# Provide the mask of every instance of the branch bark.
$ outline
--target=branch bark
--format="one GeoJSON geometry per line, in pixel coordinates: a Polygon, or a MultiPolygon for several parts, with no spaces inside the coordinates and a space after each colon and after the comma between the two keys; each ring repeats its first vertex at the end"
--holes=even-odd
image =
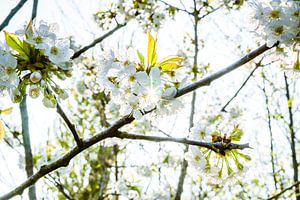
{"type": "MultiPolygon", "coordinates": [[[[1,197],[0,196],[0,200],[8,199],[23,192],[23,190],[27,188],[44,176],[61,167],[67,166],[71,159],[73,158],[81,152],[86,149],[100,141],[101,141],[109,137],[115,137],[114,133],[120,128],[127,124],[131,123],[135,119],[131,116],[124,117],[108,128],[104,131],[90,138],[83,141],[83,145],[81,149],[76,146],[64,155],[55,161],[43,166],[33,175],[17,187],[11,191],[1,197]]],[[[182,96],[198,88],[206,85],[239,67],[270,49],[265,44],[242,58],[231,65],[204,78],[190,85],[178,90],[176,97],[182,96]]]]}

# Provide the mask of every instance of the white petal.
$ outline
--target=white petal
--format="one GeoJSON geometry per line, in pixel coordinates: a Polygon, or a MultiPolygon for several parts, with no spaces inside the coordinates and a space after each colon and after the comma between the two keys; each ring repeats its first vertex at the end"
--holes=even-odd
{"type": "Polygon", "coordinates": [[[154,87],[160,86],[161,82],[160,74],[160,70],[156,67],[155,67],[151,69],[150,73],[151,85],[154,87]]]}
{"type": "Polygon", "coordinates": [[[145,87],[148,86],[149,86],[150,82],[150,79],[146,72],[142,71],[143,72],[138,72],[136,75],[137,80],[141,85],[145,87]]]}

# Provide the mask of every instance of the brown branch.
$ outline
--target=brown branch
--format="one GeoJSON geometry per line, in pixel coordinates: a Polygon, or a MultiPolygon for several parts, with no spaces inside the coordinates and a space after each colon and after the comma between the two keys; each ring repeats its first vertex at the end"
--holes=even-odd
{"type": "Polygon", "coordinates": [[[122,24],[119,24],[113,29],[108,32],[102,36],[96,39],[90,44],[82,48],[76,52],[75,52],[71,58],[72,60],[79,57],[81,54],[85,52],[89,49],[93,47],[97,44],[103,41],[104,39],[113,34],[113,33],[126,25],[126,23],[122,24]]]}
{"type": "Polygon", "coordinates": [[[267,45],[265,44],[251,52],[234,63],[225,68],[210,75],[183,88],[179,89],[175,97],[179,97],[188,93],[195,90],[196,89],[203,86],[207,86],[211,84],[210,83],[228,73],[234,70],[250,61],[263,53],[268,50],[274,47],[275,45],[272,47],[267,47],[267,45]]]}
{"type": "MultiPolygon", "coordinates": [[[[84,150],[97,143],[107,138],[111,137],[115,137],[117,130],[127,124],[131,123],[134,119],[132,116],[128,117],[128,116],[121,119],[101,133],[95,135],[89,139],[83,140],[83,144],[81,150],[77,146],[72,149],[64,155],[56,160],[48,164],[43,166],[33,175],[17,187],[8,193],[0,197],[0,200],[8,199],[23,192],[23,190],[29,187],[37,181],[44,176],[61,167],[67,166],[71,159],[72,159],[84,150]]],[[[233,64],[227,67],[188,86],[184,88],[178,90],[176,97],[179,97],[192,91],[200,87],[204,86],[226,74],[244,64],[258,56],[266,51],[270,48],[265,45],[255,50],[233,64]]],[[[194,143],[190,145],[195,145],[194,143]]]]}
{"type": "Polygon", "coordinates": [[[65,122],[67,126],[70,130],[75,140],[78,147],[81,148],[83,144],[83,142],[76,130],[74,124],[72,124],[68,117],[67,117],[65,113],[62,109],[59,103],[57,101],[57,112],[62,118],[65,122]]]}
{"type": "Polygon", "coordinates": [[[0,26],[0,31],[1,31],[8,25],[10,21],[13,17],[23,6],[26,2],[28,0],[21,0],[10,12],[6,18],[4,20],[0,26]]]}
{"type": "Polygon", "coordinates": [[[226,144],[221,142],[216,142],[214,143],[210,142],[206,142],[191,140],[184,138],[172,138],[168,137],[152,136],[133,134],[123,133],[119,133],[114,136],[114,137],[122,139],[141,140],[143,140],[155,142],[172,142],[202,147],[218,152],[218,150],[227,150],[238,149],[242,150],[246,148],[251,148],[248,143],[246,144],[240,144],[230,143],[226,144]]]}
{"type": "Polygon", "coordinates": [[[267,200],[271,200],[276,199],[280,196],[287,191],[292,189],[294,187],[298,187],[300,185],[300,181],[299,181],[294,184],[283,190],[275,195],[268,198],[267,199],[267,200]]]}

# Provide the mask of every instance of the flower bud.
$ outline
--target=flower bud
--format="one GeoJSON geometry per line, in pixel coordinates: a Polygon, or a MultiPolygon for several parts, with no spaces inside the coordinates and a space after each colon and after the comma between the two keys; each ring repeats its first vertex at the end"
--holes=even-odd
{"type": "Polygon", "coordinates": [[[40,71],[36,71],[34,72],[30,75],[30,79],[32,83],[37,83],[41,80],[42,76],[41,72],[40,71]]]}
{"type": "Polygon", "coordinates": [[[55,108],[56,107],[56,103],[57,103],[55,99],[54,98],[50,98],[44,97],[43,102],[44,106],[48,108],[55,108]]]}
{"type": "Polygon", "coordinates": [[[59,98],[63,100],[67,99],[69,96],[67,92],[63,90],[61,90],[61,92],[59,94],[59,98]]]}
{"type": "Polygon", "coordinates": [[[174,87],[169,87],[171,88],[167,88],[164,92],[163,97],[167,99],[173,99],[175,96],[177,92],[177,89],[174,87]]]}
{"type": "Polygon", "coordinates": [[[36,85],[31,85],[29,89],[29,96],[33,98],[37,98],[39,96],[40,92],[40,87],[39,87],[36,85]]]}

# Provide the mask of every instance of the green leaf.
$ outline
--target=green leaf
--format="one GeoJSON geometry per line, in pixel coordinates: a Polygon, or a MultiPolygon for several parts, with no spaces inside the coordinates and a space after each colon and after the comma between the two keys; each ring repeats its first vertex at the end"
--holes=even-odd
{"type": "Polygon", "coordinates": [[[130,189],[137,192],[140,197],[141,195],[141,193],[139,188],[137,187],[139,186],[129,186],[130,189]]]}
{"type": "Polygon", "coordinates": [[[239,156],[248,161],[252,160],[250,159],[252,158],[248,155],[238,152],[239,156]]]}
{"type": "Polygon", "coordinates": [[[156,41],[150,33],[149,31],[148,34],[148,50],[147,65],[148,63],[147,68],[147,70],[150,70],[152,66],[153,67],[156,64],[157,60],[156,45],[156,41]]]}
{"type": "Polygon", "coordinates": [[[36,167],[38,160],[42,158],[43,157],[42,154],[35,154],[33,157],[33,162],[36,167]]]}
{"type": "Polygon", "coordinates": [[[8,108],[5,109],[1,110],[0,109],[0,114],[4,114],[7,115],[11,114],[11,113],[13,109],[12,107],[8,108]]]}
{"type": "Polygon", "coordinates": [[[177,63],[180,61],[186,60],[184,59],[186,58],[175,56],[168,56],[163,59],[163,60],[158,63],[157,62],[157,66],[162,68],[164,70],[171,70],[176,69],[180,67],[182,66],[177,63]]]}
{"type": "Polygon", "coordinates": [[[5,134],[5,131],[3,122],[0,120],[0,140],[4,138],[5,134]]]}
{"type": "Polygon", "coordinates": [[[137,50],[137,54],[140,61],[140,67],[141,65],[144,69],[145,63],[145,59],[143,55],[140,51],[137,50]]]}
{"type": "Polygon", "coordinates": [[[8,45],[14,50],[18,52],[23,55],[26,55],[26,51],[24,50],[22,41],[14,34],[4,31],[5,35],[5,39],[8,45]]]}
{"type": "Polygon", "coordinates": [[[233,141],[240,141],[242,136],[243,136],[243,131],[244,130],[240,129],[239,125],[235,125],[234,128],[230,134],[230,139],[233,141]]]}

